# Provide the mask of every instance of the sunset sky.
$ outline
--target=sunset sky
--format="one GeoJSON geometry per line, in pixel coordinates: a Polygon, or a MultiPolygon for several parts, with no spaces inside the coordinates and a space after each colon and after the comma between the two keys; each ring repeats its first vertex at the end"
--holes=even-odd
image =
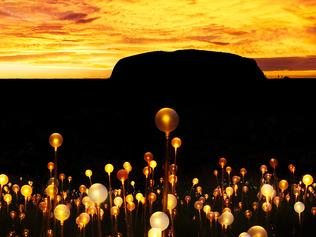
{"type": "Polygon", "coordinates": [[[149,51],[160,50],[172,51],[179,49],[195,49],[210,50],[233,53],[247,57],[255,58],[260,67],[268,77],[288,76],[293,77],[316,77],[316,0],[310,0],[204,0],[37,0],[0,0],[0,78],[108,78],[114,65],[120,58],[149,51]]]}

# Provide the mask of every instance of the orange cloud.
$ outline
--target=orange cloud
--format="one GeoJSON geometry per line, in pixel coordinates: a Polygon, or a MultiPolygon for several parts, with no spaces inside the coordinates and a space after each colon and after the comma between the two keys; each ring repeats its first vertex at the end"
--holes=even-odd
{"type": "MultiPolygon", "coordinates": [[[[30,70],[22,69],[33,77],[37,67],[41,69],[39,75],[45,76],[42,72],[49,70],[55,71],[59,69],[65,73],[63,77],[72,77],[71,70],[77,71],[82,69],[85,76],[91,73],[91,77],[100,76],[100,70],[110,71],[120,58],[134,54],[155,50],[172,50],[190,48],[229,52],[248,57],[256,58],[261,67],[268,72],[281,70],[296,71],[305,70],[311,73],[314,69],[312,55],[316,55],[316,2],[312,0],[290,0],[286,1],[272,0],[233,0],[229,1],[189,0],[184,1],[174,0],[109,0],[105,1],[83,0],[13,0],[1,2],[0,9],[0,77],[14,77],[14,71],[7,73],[8,62],[15,66],[23,64],[23,68],[29,66],[30,70]]],[[[108,77],[108,73],[102,77],[108,77]]]]}
{"type": "Polygon", "coordinates": [[[260,68],[265,71],[271,71],[284,70],[293,71],[316,70],[316,56],[310,56],[306,57],[290,57],[270,58],[257,58],[256,61],[260,68]]]}

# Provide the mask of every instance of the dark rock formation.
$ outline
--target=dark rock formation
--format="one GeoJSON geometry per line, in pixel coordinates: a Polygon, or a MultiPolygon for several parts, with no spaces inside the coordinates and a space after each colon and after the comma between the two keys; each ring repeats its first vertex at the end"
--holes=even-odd
{"type": "Polygon", "coordinates": [[[113,70],[110,80],[128,82],[133,81],[133,83],[150,84],[155,83],[158,78],[160,84],[168,83],[168,85],[173,84],[186,83],[194,81],[194,84],[205,84],[215,82],[233,82],[237,80],[239,82],[247,82],[266,79],[263,73],[257,65],[255,60],[227,53],[197,50],[177,50],[179,51],[169,52],[158,51],[145,53],[124,58],[118,61],[113,70]]]}

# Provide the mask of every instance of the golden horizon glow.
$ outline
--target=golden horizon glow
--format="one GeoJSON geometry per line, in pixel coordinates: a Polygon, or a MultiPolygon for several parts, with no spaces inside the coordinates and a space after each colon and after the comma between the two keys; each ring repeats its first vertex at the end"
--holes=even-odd
{"type": "Polygon", "coordinates": [[[242,0],[220,1],[198,0],[172,0],[168,1],[158,0],[154,1],[146,0],[107,0],[103,1],[83,0],[3,0],[0,7],[0,78],[107,78],[111,75],[111,71],[118,60],[124,57],[145,52],[158,50],[171,51],[182,49],[199,49],[233,53],[246,57],[258,59],[257,63],[268,77],[288,76],[293,77],[316,77],[316,2],[312,0],[242,0]],[[308,60],[308,66],[302,67],[308,60]]]}

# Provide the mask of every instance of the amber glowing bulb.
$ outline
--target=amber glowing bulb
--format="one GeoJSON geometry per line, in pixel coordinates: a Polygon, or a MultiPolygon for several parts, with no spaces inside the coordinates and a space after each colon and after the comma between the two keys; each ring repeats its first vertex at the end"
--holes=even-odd
{"type": "Polygon", "coordinates": [[[268,170],[266,165],[261,165],[260,168],[260,170],[262,174],[263,177],[264,173],[266,173],[267,171],[268,170]]]}
{"type": "Polygon", "coordinates": [[[170,108],[162,108],[156,113],[155,120],[156,125],[159,130],[165,133],[167,139],[169,138],[169,134],[177,128],[179,122],[179,118],[177,112],[174,110],[170,108]]]}
{"type": "Polygon", "coordinates": [[[295,169],[296,169],[294,165],[293,164],[289,164],[288,167],[289,171],[293,174],[295,173],[295,169]]]}
{"type": "Polygon", "coordinates": [[[288,188],[288,184],[287,180],[283,180],[279,181],[279,188],[280,188],[282,193],[288,188]]]}
{"type": "Polygon", "coordinates": [[[148,177],[151,173],[151,168],[148,166],[147,166],[143,168],[143,173],[145,176],[147,180],[148,177]]]}
{"type": "Polygon", "coordinates": [[[270,166],[275,170],[278,165],[278,160],[274,158],[271,158],[269,162],[270,166]]]}
{"type": "Polygon", "coordinates": [[[223,169],[227,162],[226,158],[222,157],[218,160],[220,161],[218,162],[221,168],[223,169]]]}
{"type": "Polygon", "coordinates": [[[47,167],[50,172],[50,177],[52,177],[52,172],[54,168],[54,163],[53,162],[49,162],[47,165],[47,167]]]}
{"type": "Polygon", "coordinates": [[[54,133],[50,135],[49,140],[50,145],[54,148],[55,151],[57,151],[57,148],[61,146],[63,142],[63,138],[61,134],[57,133],[54,133]]]}

